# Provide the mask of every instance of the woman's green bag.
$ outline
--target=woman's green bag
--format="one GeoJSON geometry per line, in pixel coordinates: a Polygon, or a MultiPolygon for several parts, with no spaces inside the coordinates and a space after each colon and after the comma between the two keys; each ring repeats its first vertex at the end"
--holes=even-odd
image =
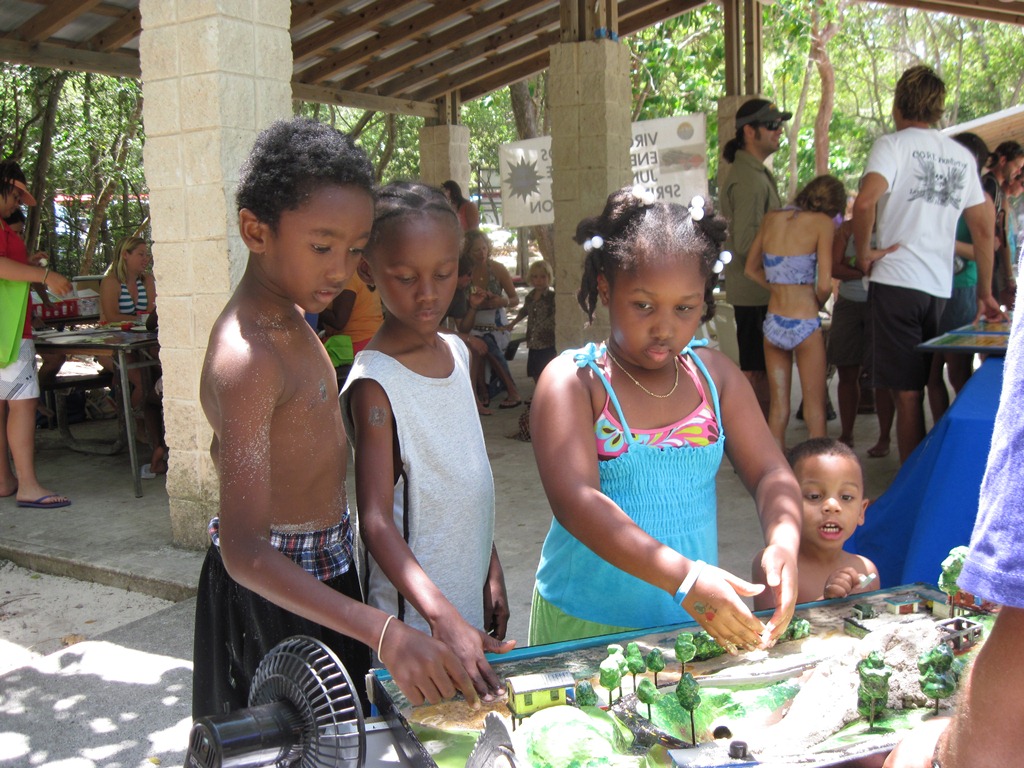
{"type": "Polygon", "coordinates": [[[27,310],[29,286],[27,282],[0,279],[0,367],[4,367],[18,358],[27,310]]]}

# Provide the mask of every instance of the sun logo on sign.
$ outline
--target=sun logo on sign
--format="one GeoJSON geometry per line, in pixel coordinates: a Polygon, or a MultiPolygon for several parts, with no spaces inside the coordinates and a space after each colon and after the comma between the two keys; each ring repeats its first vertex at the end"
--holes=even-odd
{"type": "Polygon", "coordinates": [[[537,171],[536,161],[528,161],[525,157],[521,157],[516,163],[509,163],[509,173],[502,181],[511,188],[511,195],[521,197],[524,201],[539,193],[539,183],[541,178],[537,171]]]}

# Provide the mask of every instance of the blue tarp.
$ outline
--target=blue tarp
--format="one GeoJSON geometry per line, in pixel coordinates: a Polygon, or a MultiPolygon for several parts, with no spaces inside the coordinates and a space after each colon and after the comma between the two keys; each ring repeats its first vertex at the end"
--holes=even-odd
{"type": "Polygon", "coordinates": [[[871,558],[878,568],[882,588],[916,582],[937,583],[940,573],[940,563],[954,546],[968,545],[978,509],[980,488],[986,465],[1001,388],[1003,361],[1002,357],[989,357],[974,374],[948,410],[904,464],[887,491],[868,507],[865,522],[847,543],[847,549],[871,558]]]}

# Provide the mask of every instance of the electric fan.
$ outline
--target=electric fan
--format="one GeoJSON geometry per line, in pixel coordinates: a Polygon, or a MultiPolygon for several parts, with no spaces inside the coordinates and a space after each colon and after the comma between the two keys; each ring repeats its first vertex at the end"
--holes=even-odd
{"type": "Polygon", "coordinates": [[[360,768],[366,759],[366,740],[363,713],[348,673],[336,655],[322,642],[307,636],[295,636],[274,647],[259,664],[251,685],[248,708],[223,715],[198,718],[193,725],[185,758],[185,768],[254,768],[267,765],[294,766],[301,768],[360,768]]]}

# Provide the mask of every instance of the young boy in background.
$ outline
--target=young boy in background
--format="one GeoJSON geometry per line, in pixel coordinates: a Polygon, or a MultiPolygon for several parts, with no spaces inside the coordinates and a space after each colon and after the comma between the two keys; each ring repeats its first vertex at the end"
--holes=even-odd
{"type": "MultiPolygon", "coordinates": [[[[801,489],[803,499],[801,540],[798,555],[798,604],[825,599],[838,598],[879,588],[876,566],[868,558],[843,551],[843,545],[863,522],[868,501],[864,496],[864,484],[862,468],[854,451],[843,443],[827,437],[811,439],[799,444],[789,451],[788,458],[801,489]]],[[[754,597],[755,610],[774,608],[774,602],[769,589],[754,597]]],[[[766,583],[764,574],[760,566],[761,556],[759,552],[752,564],[752,580],[756,583],[766,583]]]]}
{"type": "Polygon", "coordinates": [[[323,124],[302,118],[276,122],[261,133],[241,171],[237,195],[240,234],[249,250],[249,260],[240,283],[212,329],[201,380],[200,401],[214,432],[211,453],[219,475],[219,516],[210,522],[211,541],[199,584],[194,643],[193,717],[217,714],[247,706],[250,683],[259,661],[277,642],[300,633],[321,639],[339,655],[365,701],[364,679],[371,645],[411,702],[437,701],[461,690],[472,704],[479,700],[467,672],[445,645],[362,603],[352,556],[352,539],[345,487],[347,453],[335,373],[324,348],[305,320],[302,312],[320,312],[332,302],[353,272],[370,235],[374,212],[374,173],[367,157],[347,136],[323,124]]]}

